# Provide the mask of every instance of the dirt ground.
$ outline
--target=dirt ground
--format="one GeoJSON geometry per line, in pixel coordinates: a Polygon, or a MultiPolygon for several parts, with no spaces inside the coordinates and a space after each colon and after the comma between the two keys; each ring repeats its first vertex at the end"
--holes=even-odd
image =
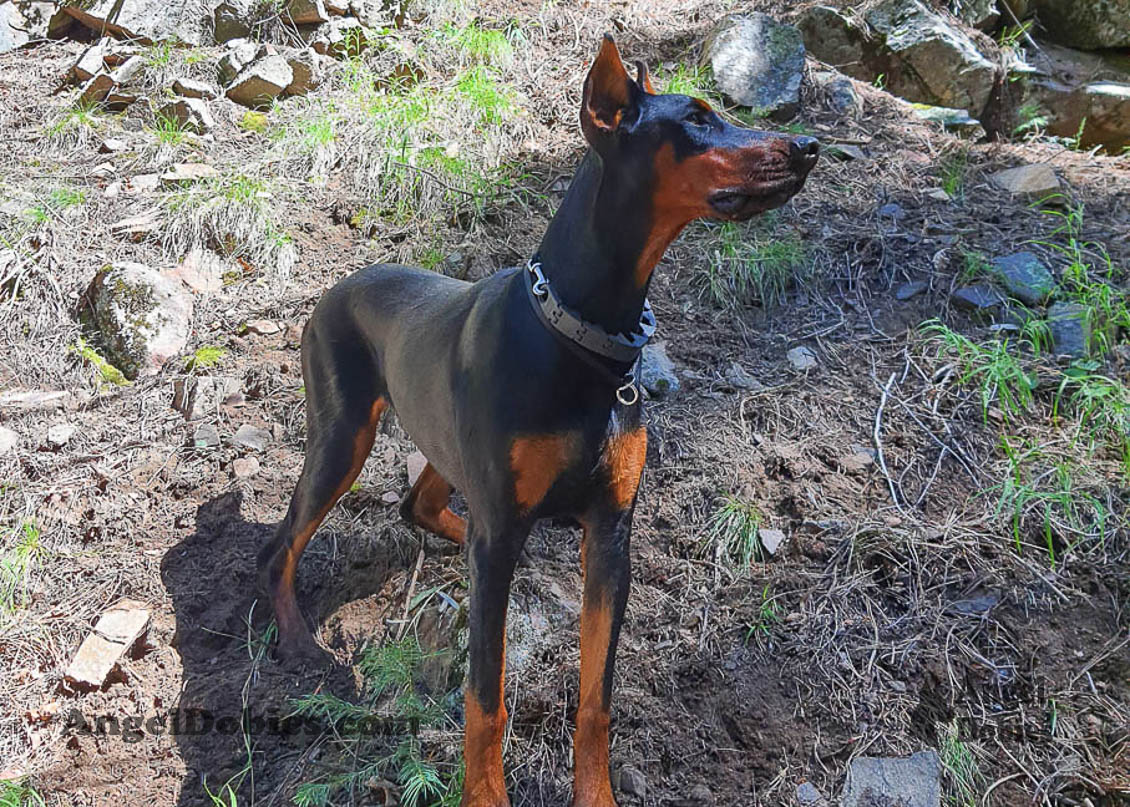
{"type": "MultiPolygon", "coordinates": [[[[917,327],[934,316],[973,338],[987,338],[991,326],[949,307],[966,249],[993,255],[1028,247],[1055,263],[1049,216],[989,184],[988,172],[1027,162],[1050,162],[1085,213],[1082,238],[1104,244],[1123,284],[1130,261],[1130,159],[1076,152],[1054,142],[1003,144],[965,142],[915,119],[880,90],[858,84],[866,111],[857,121],[841,118],[809,87],[799,122],[824,141],[860,145],[866,160],[822,159],[805,188],[773,221],[773,236],[804,241],[814,273],[779,305],[718,307],[700,292],[718,229],[693,224],[658,267],[650,296],[682,389],[646,405],[650,452],[635,518],[632,591],[615,680],[612,762],[643,773],[647,795],[618,794],[622,805],[791,805],[805,780],[835,800],[851,759],[939,748],[948,767],[959,747],[975,761],[975,800],[966,801],[950,769],[945,791],[953,804],[1130,804],[1130,554],[1124,481],[1110,456],[1093,460],[1112,526],[1102,543],[1057,541],[1053,566],[1038,521],[1014,526],[996,506],[1005,469],[999,408],[984,416],[976,387],[961,385],[917,327]],[[776,555],[743,571],[701,548],[722,495],[746,498],[788,538],[776,555]],[[957,152],[963,156],[964,199],[947,203],[928,196],[957,152]],[[814,370],[794,371],[785,352],[803,344],[817,356],[814,370]],[[893,288],[913,279],[928,283],[923,294],[900,302],[893,288]],[[728,369],[738,362],[758,383],[736,389],[728,369]],[[859,447],[882,452],[883,462],[857,462],[859,447]],[[893,201],[902,211],[897,220],[876,211],[893,201]]],[[[310,724],[288,733],[267,723],[291,712],[291,699],[319,691],[356,698],[359,653],[410,628],[426,649],[455,637],[467,593],[462,555],[403,524],[391,494],[404,494],[410,441],[393,420],[383,427],[357,488],[333,511],[301,562],[300,600],[337,662],[331,669],[292,671],[262,652],[270,608],[256,596],[254,556],[284,514],[305,444],[298,332],[322,290],[374,260],[411,259],[436,244],[470,280],[522,261],[534,248],[583,149],[575,119],[583,72],[603,29],[615,30],[623,53],[660,71],[691,60],[722,4],[625,2],[610,5],[516,3],[479,13],[485,26],[516,21],[526,38],[505,75],[521,89],[527,137],[506,144],[531,195],[507,197],[470,226],[438,216],[417,225],[359,230],[349,220],[357,200],[341,176],[319,185],[296,182],[270,200],[299,256],[285,283],[251,272],[216,295],[197,297],[191,348],[218,344],[228,352],[214,374],[239,378],[243,396],[207,418],[224,439],[219,448],[194,449],[192,423],[170,406],[182,360],[125,388],[105,387],[76,355],[78,298],[100,265],[126,259],[166,268],[159,244],[116,236],[107,225],[146,206],[139,196],[105,197],[97,143],[49,149],[43,128],[73,97],[62,81],[82,45],[63,41],[0,56],[1,195],[18,201],[64,180],[89,192],[86,206],[45,233],[21,297],[1,297],[0,391],[66,390],[58,404],[0,408],[0,421],[21,435],[20,447],[0,457],[0,525],[9,532],[34,519],[42,545],[0,636],[0,770],[26,775],[50,805],[206,804],[224,782],[236,781],[239,804],[290,804],[299,784],[351,763],[330,727],[310,724]],[[101,612],[125,596],[145,603],[153,618],[144,642],[100,691],[72,692],[61,673],[101,612]],[[83,733],[73,715],[147,718],[203,709],[221,724],[210,731],[83,733]],[[263,426],[273,437],[259,453],[230,441],[240,424],[263,426]],[[63,422],[78,428],[65,447],[51,446],[47,429],[63,422]],[[254,455],[260,467],[252,477],[236,478],[233,461],[254,455]],[[242,330],[254,318],[280,324],[269,336],[242,330]],[[242,715],[264,721],[249,733],[239,730],[242,715]]],[[[513,590],[509,631],[507,773],[515,805],[566,805],[570,800],[572,716],[577,704],[579,584],[578,533],[565,525],[541,524],[528,543],[513,590]]],[[[458,655],[430,694],[445,706],[446,720],[420,735],[422,750],[447,775],[459,764],[461,721],[458,655]]],[[[243,110],[219,99],[214,140],[197,144],[190,157],[227,167],[259,157],[260,141],[236,125],[243,110]]],[[[1009,427],[1041,446],[1064,442],[1048,393],[1009,427]]],[[[387,783],[370,780],[332,803],[391,804],[387,783]]],[[[116,161],[115,173],[141,174],[152,152],[116,161]]],[[[1104,373],[1128,379],[1118,351],[1103,360],[1104,373]]],[[[115,124],[127,138],[145,137],[128,114],[115,124]]]]}

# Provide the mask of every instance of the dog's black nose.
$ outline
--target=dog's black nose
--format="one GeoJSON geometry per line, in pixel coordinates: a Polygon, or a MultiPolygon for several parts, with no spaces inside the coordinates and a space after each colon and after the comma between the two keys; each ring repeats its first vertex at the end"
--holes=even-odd
{"type": "Polygon", "coordinates": [[[811,168],[818,158],[819,144],[815,138],[807,136],[797,136],[790,143],[790,165],[796,168],[811,168]]]}

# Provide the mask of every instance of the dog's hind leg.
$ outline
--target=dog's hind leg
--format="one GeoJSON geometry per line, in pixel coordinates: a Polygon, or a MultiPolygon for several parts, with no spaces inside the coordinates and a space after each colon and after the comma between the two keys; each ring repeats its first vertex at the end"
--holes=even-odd
{"type": "Polygon", "coordinates": [[[452,512],[448,506],[453,487],[428,463],[408,494],[400,505],[400,514],[406,520],[457,544],[463,544],[466,533],[466,520],[452,512]]]}
{"type": "Polygon", "coordinates": [[[303,468],[287,512],[272,541],[260,551],[258,561],[260,587],[270,598],[278,625],[280,657],[295,656],[316,659],[324,656],[306,625],[296,601],[295,581],[300,555],[328,512],[354,482],[371,450],[381,415],[387,407],[387,399],[377,387],[379,381],[370,357],[360,351],[344,351],[338,343],[332,351],[318,344],[318,339],[308,332],[304,339],[303,352],[307,399],[307,445],[303,468]]]}

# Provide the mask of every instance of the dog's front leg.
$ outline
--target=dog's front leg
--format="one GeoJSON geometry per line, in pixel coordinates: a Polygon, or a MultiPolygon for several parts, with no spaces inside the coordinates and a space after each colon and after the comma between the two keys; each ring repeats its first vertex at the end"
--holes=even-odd
{"type": "Polygon", "coordinates": [[[584,576],[583,606],[580,630],[581,650],[580,695],[574,742],[574,807],[616,807],[611,790],[609,768],[609,734],[611,691],[617,643],[629,592],[631,575],[629,550],[632,511],[630,507],[619,512],[601,512],[585,518],[582,557],[584,576]]]}
{"type": "Polygon", "coordinates": [[[505,625],[510,587],[516,563],[529,531],[529,525],[510,525],[502,529],[479,528],[472,515],[467,537],[471,586],[469,678],[465,694],[465,778],[462,802],[463,807],[509,807],[510,802],[505,789],[502,759],[502,743],[507,717],[504,701],[505,654],[505,625]]]}

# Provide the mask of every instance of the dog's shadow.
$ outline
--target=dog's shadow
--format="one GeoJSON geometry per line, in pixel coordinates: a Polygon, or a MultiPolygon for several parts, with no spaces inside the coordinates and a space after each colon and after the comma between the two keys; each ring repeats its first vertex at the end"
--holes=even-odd
{"type": "MultiPolygon", "coordinates": [[[[272,537],[274,525],[245,521],[241,515],[242,493],[232,491],[198,507],[194,532],[167,552],[161,562],[161,578],[172,599],[176,623],[173,645],[182,660],[183,679],[178,702],[167,705],[174,740],[186,770],[178,805],[208,807],[216,803],[208,792],[218,795],[224,804],[237,803],[226,795],[229,786],[240,804],[282,804],[308,761],[319,732],[296,721],[280,720],[293,711],[292,699],[320,690],[351,700],[358,692],[350,667],[332,663],[315,670],[277,663],[267,645],[272,616],[269,604],[256,589],[256,553],[272,537]]],[[[367,551],[368,557],[350,556],[348,575],[331,574],[330,562],[306,552],[299,581],[299,604],[317,623],[346,603],[369,596],[382,588],[390,575],[409,565],[404,553],[367,551]]],[[[339,548],[368,543],[323,529],[316,540],[325,542],[341,538],[339,548]]]]}

